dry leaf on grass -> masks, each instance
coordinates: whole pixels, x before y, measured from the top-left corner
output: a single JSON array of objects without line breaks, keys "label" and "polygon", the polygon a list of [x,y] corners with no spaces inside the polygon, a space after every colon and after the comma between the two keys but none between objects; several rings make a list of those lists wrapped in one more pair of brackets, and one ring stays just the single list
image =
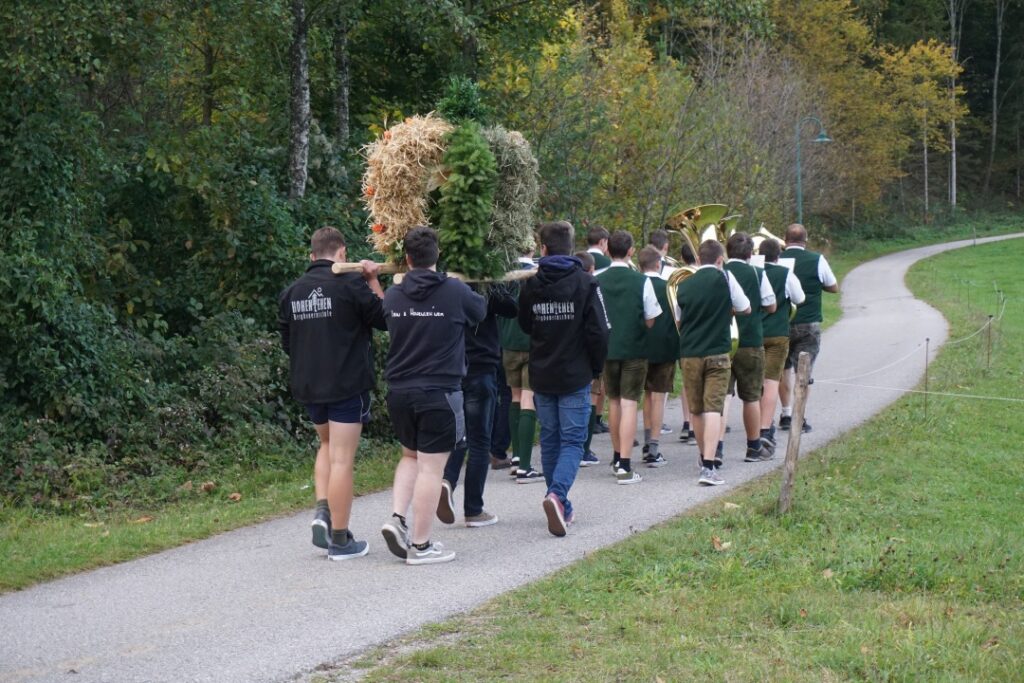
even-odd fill
[{"label": "dry leaf on grass", "polygon": [[200,490],[205,493],[212,491],[216,488],[215,482],[211,481],[204,481],[200,486]]},{"label": "dry leaf on grass", "polygon": [[741,506],[737,504],[730,502],[725,502],[724,504],[724,508],[728,510],[735,509],[739,509]]},{"label": "dry leaf on grass", "polygon": [[799,613],[800,617],[805,618],[809,615],[806,609],[802,608],[799,611]]},{"label": "dry leaf on grass", "polygon": [[103,522],[87,522],[83,525],[88,528],[96,528],[101,527],[103,526]]},{"label": "dry leaf on grass", "polygon": [[131,521],[131,523],[136,524],[142,524],[147,523],[153,521],[153,516],[145,515]]},{"label": "dry leaf on grass", "polygon": [[993,648],[997,647],[999,644],[999,640],[997,637],[993,636],[982,645],[981,648],[986,651]]},{"label": "dry leaf on grass", "polygon": [[831,579],[834,575],[833,571],[830,568],[826,568],[822,573],[823,578],[827,580]]},{"label": "dry leaf on grass", "polygon": [[193,483],[190,479],[178,487],[178,490],[185,492],[191,491],[193,488]]},{"label": "dry leaf on grass", "polygon": [[233,492],[235,493],[231,493],[228,497],[228,501],[229,500],[233,502],[238,502],[242,499],[242,495],[237,492]]},{"label": "dry leaf on grass", "polygon": [[724,542],[717,536],[712,536],[712,545],[716,551],[722,551],[726,550],[731,547],[732,543],[730,542]]}]

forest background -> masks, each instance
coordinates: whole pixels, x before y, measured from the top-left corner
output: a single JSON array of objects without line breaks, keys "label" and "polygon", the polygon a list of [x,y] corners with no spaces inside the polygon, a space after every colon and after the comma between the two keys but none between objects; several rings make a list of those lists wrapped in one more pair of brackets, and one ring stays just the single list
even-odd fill
[{"label": "forest background", "polygon": [[[287,364],[274,333],[276,294],[303,270],[312,229],[330,223],[345,231],[352,258],[369,255],[367,218],[359,195],[363,145],[404,116],[431,111],[455,78],[477,82],[493,121],[524,132],[540,162],[542,217],[632,230],[641,241],[673,211],[707,202],[726,203],[743,216],[742,228],[780,231],[795,215],[795,139],[802,139],[805,222],[822,245],[854,235],[884,238],[907,225],[956,220],[970,210],[1020,211],[1022,192],[1021,118],[1024,111],[1024,2],[1012,0],[704,0],[591,2],[486,0],[5,0],[0,3],[0,418],[0,505],[27,505],[60,511],[115,507],[131,500],[169,501],[186,494],[181,482],[229,468],[309,467],[312,434],[287,391]],[[818,129],[803,117],[819,117],[833,143],[812,144]],[[386,423],[376,419],[369,436],[387,440]]]}]

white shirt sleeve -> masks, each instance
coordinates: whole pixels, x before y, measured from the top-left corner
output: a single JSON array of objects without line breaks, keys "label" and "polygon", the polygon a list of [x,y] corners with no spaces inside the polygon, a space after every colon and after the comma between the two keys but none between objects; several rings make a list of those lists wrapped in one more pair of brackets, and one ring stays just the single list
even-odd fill
[{"label": "white shirt sleeve", "polygon": [[775,295],[767,275],[764,271],[759,272],[760,284],[760,291],[761,305],[764,307],[771,306],[777,304]]},{"label": "white shirt sleeve", "polygon": [[662,309],[657,299],[651,279],[645,276],[645,281],[643,289],[643,302],[645,319],[650,320],[658,317],[662,313]]},{"label": "white shirt sleeve", "polygon": [[818,272],[818,277],[821,283],[826,287],[830,287],[837,284],[837,280],[827,261],[823,255],[819,255]]},{"label": "white shirt sleeve", "polygon": [[792,270],[788,270],[786,285],[786,295],[792,303],[799,305],[805,301],[806,296],[799,279]]},{"label": "white shirt sleeve", "polygon": [[743,311],[750,308],[750,301],[744,293],[741,287],[731,273],[724,271],[727,277],[733,309],[736,311]]}]

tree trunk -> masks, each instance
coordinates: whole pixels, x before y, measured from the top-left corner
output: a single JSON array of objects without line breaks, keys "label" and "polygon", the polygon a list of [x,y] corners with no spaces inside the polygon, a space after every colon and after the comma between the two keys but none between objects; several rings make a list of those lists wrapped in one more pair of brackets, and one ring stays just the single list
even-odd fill
[{"label": "tree trunk", "polygon": [[293,37],[291,53],[290,126],[289,155],[289,199],[303,198],[305,192],[308,174],[309,132],[311,119],[307,45],[308,31],[305,0],[291,0],[293,19]]},{"label": "tree trunk", "polygon": [[995,157],[997,138],[997,130],[999,106],[998,94],[1001,63],[1001,49],[1004,19],[1007,4],[1007,0],[995,0],[996,16],[996,45],[992,93],[991,129],[989,157],[983,185],[983,194],[987,196],[989,192],[992,173]]},{"label": "tree trunk", "polygon": [[928,224],[929,204],[929,169],[928,162],[929,158],[928,153],[928,132],[927,111],[924,116],[923,155],[923,169],[924,191],[924,222]]},{"label": "tree trunk", "polygon": [[350,135],[350,114],[349,103],[351,76],[348,41],[351,20],[348,14],[349,8],[347,3],[342,3],[336,13],[332,26],[332,36],[335,73],[337,83],[334,98],[334,129],[335,141],[339,154],[348,147]]},{"label": "tree trunk", "polygon": [[465,72],[467,77],[475,80],[477,76],[479,57],[479,43],[476,27],[470,23],[474,12],[473,0],[464,0],[463,7],[463,15],[466,19],[467,24],[465,33],[462,37],[462,54],[465,65]]},{"label": "tree trunk", "polygon": [[[959,48],[962,35],[962,25],[966,6],[970,0],[948,0],[947,11],[950,24],[950,34],[953,62],[959,65]],[[949,123],[950,137],[949,201],[951,209],[955,210],[957,203],[957,129],[955,118]],[[952,77],[950,84],[950,95],[955,110],[956,86],[956,78]]]},{"label": "tree trunk", "polygon": [[1022,197],[1022,162],[1024,162],[1021,155],[1021,114],[1018,110],[1015,121],[1016,135],[1016,196],[1019,201]]},{"label": "tree trunk", "polygon": [[212,113],[215,107],[213,75],[215,66],[215,57],[214,48],[210,45],[208,41],[204,41],[202,53],[204,60],[204,65],[202,89],[203,93],[202,112],[202,125],[209,127],[212,123]]}]

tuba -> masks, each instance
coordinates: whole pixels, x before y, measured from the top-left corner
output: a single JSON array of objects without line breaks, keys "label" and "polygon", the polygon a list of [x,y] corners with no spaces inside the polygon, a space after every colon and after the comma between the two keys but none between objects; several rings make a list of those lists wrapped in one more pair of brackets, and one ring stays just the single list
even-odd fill
[{"label": "tuba", "polygon": [[[696,256],[700,243],[711,238],[724,244],[726,237],[726,230],[731,229],[735,231],[734,223],[740,219],[738,215],[727,217],[728,207],[720,204],[710,204],[690,208],[675,214],[666,220],[665,228],[677,232],[689,245]],[[678,328],[681,323],[676,312],[678,302],[677,295],[678,286],[697,271],[697,266],[682,264],[668,276],[666,292],[673,317]],[[730,328],[731,346],[730,355],[734,355],[738,347],[739,339],[738,324],[733,316]]]}]

